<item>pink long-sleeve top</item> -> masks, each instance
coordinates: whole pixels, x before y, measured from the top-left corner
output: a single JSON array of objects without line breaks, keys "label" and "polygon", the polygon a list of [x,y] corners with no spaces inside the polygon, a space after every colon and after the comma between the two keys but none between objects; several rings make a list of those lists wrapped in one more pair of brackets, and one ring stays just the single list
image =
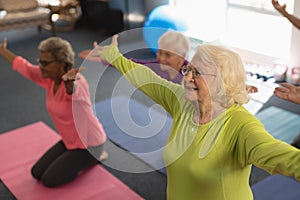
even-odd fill
[{"label": "pink long-sleeve top", "polygon": [[55,126],[61,137],[67,149],[85,149],[89,146],[97,146],[103,144],[106,140],[106,134],[101,123],[95,115],[92,108],[88,84],[84,76],[78,73],[79,78],[75,92],[71,95],[67,94],[63,81],[60,85],[56,93],[54,95],[54,81],[51,79],[42,77],[39,67],[32,64],[25,59],[19,56],[14,59],[12,68],[28,79],[43,87],[46,91],[46,106]]}]

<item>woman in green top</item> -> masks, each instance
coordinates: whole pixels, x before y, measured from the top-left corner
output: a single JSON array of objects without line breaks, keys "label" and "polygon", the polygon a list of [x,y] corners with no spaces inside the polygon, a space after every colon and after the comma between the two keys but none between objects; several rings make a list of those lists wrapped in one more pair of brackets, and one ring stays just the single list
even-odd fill
[{"label": "woman in green top", "polygon": [[199,45],[189,65],[181,69],[184,76],[183,85],[178,85],[161,78],[148,68],[133,62],[122,56],[118,49],[117,35],[115,35],[110,46],[99,46],[94,49],[94,55],[99,56],[113,65],[134,85],[163,107],[174,118],[168,141],[165,148],[164,157],[167,173],[167,199],[172,200],[242,200],[252,200],[253,196],[249,183],[249,178],[252,164],[265,170],[272,174],[279,173],[288,176],[293,176],[300,181],[300,151],[290,145],[275,139],[266,131],[262,123],[241,105],[248,102],[249,98],[246,86],[246,74],[240,56],[229,49],[221,46],[206,44]]}]

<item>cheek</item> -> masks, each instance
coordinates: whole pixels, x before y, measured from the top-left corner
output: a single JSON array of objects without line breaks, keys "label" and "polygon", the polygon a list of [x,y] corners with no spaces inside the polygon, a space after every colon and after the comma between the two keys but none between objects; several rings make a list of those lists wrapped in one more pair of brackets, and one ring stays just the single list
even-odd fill
[{"label": "cheek", "polygon": [[160,58],[160,54],[158,52],[156,55],[156,59],[159,60]]},{"label": "cheek", "polygon": [[170,63],[171,61],[174,65],[175,66],[176,66],[180,69],[184,63],[185,60],[182,58],[177,58],[179,57],[176,58],[171,60]]}]

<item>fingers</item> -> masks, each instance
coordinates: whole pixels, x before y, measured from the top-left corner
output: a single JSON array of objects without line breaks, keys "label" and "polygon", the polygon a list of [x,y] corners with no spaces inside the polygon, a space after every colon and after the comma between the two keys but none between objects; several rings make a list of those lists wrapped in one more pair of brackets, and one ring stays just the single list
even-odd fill
[{"label": "fingers", "polygon": [[66,82],[67,81],[75,81],[76,79],[76,77],[72,77],[67,75],[68,74],[64,74],[62,77],[62,80]]},{"label": "fingers", "polygon": [[287,99],[284,97],[286,97],[288,93],[284,91],[283,92],[280,88],[276,88],[274,91],[274,95],[282,99]]},{"label": "fingers", "polygon": [[3,40],[3,45],[6,49],[7,44],[7,40],[6,36]]},{"label": "fingers", "polygon": [[77,55],[81,58],[85,58],[84,59],[90,54],[91,50],[85,50],[81,52]]},{"label": "fingers", "polygon": [[101,58],[99,57],[100,51],[99,53],[97,49],[92,49],[94,50],[85,50],[79,53],[78,56],[79,57],[83,59],[84,59],[96,62],[101,62]]},{"label": "fingers", "polygon": [[80,78],[76,76],[78,72],[80,72],[86,69],[84,66],[80,66],[79,68],[73,68],[67,72],[67,73],[62,76],[62,80],[65,81],[72,81],[79,80]]},{"label": "fingers", "polygon": [[[101,60],[100,56],[104,50],[108,48],[110,46],[101,46],[95,41],[94,40],[93,45],[94,49],[88,52],[87,50],[80,53],[79,56],[82,58],[88,59],[89,60],[101,62]],[[111,45],[118,46],[118,34],[115,34],[112,38]]]},{"label": "fingers", "polygon": [[272,0],[272,3],[275,8],[278,4],[278,1],[276,0]]},{"label": "fingers", "polygon": [[284,93],[288,93],[290,90],[286,88],[281,87],[277,87],[276,89],[275,87],[275,92],[276,92],[279,93],[277,92]]},{"label": "fingers", "polygon": [[112,37],[112,41],[111,45],[118,46],[118,34],[116,34]]},{"label": "fingers", "polygon": [[[288,87],[290,87],[290,84],[286,83],[284,83],[280,84],[284,87],[276,87],[274,91],[274,95],[280,98],[285,100],[289,100],[289,95],[291,91]],[[287,87],[283,86],[285,85],[289,86]]]},{"label": "fingers", "polygon": [[[118,34],[114,34],[116,35],[113,35],[111,45],[119,46],[118,45]],[[97,48],[99,49],[100,46],[98,45],[97,41],[94,41],[93,44],[94,49]]]},{"label": "fingers", "polygon": [[7,47],[7,38],[5,37],[4,36],[1,46],[5,48]]},{"label": "fingers", "polygon": [[254,86],[251,86],[250,89],[250,93],[257,93],[258,92],[258,88]]},{"label": "fingers", "polygon": [[300,89],[298,85],[298,87],[292,84],[288,83],[282,83],[280,87],[275,88],[274,93],[274,95],[282,99],[287,100],[294,103],[300,104]]},{"label": "fingers", "polygon": [[285,3],[282,7],[285,11],[286,8],[286,5]]},{"label": "fingers", "polygon": [[294,84],[286,83],[281,83],[281,86],[286,88],[290,90],[295,89],[296,86],[292,85]]},{"label": "fingers", "polygon": [[77,68],[77,73],[85,70],[87,68],[84,66],[79,66],[81,67]]},{"label": "fingers", "polygon": [[94,41],[93,43],[93,47],[96,48],[98,45],[97,41]]}]

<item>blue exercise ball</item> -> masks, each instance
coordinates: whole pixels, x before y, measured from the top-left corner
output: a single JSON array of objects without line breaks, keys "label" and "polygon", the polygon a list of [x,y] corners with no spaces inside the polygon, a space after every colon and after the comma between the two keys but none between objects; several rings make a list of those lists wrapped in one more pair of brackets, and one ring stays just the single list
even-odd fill
[{"label": "blue exercise ball", "polygon": [[143,37],[146,43],[151,49],[151,50],[156,54],[158,47],[158,40],[162,34],[166,32],[167,30],[171,29],[175,31],[184,32],[188,30],[187,24],[184,20],[182,16],[180,16],[180,13],[175,7],[167,5],[163,5],[157,7],[153,9],[147,17],[144,23],[143,32]]}]

